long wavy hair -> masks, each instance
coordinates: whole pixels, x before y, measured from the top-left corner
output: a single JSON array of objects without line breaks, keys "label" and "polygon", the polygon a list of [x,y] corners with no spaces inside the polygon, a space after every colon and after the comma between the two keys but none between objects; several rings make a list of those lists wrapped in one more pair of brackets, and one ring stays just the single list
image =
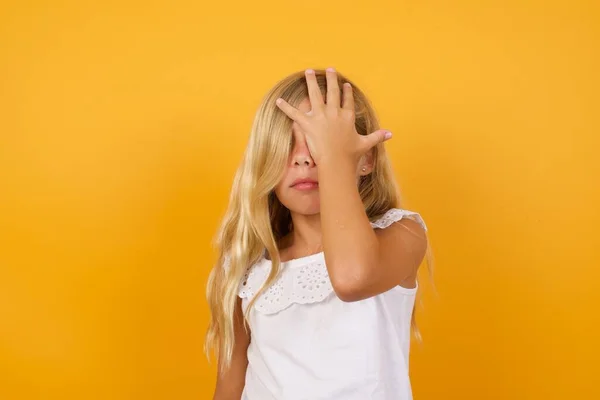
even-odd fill
[{"label": "long wavy hair", "polygon": [[[284,174],[287,161],[292,148],[292,121],[274,103],[279,96],[296,108],[308,95],[304,71],[298,71],[277,82],[263,99],[256,113],[245,152],[235,175],[227,209],[215,239],[217,261],[209,276],[207,287],[207,298],[211,313],[211,317],[204,347],[209,358],[211,350],[217,352],[222,369],[230,365],[234,344],[234,314],[239,285],[249,267],[258,261],[267,252],[272,262],[272,268],[265,283],[254,299],[273,283],[280,271],[281,260],[278,248],[279,240],[293,230],[290,212],[276,197],[274,190]],[[373,150],[373,173],[361,177],[358,188],[366,213],[372,222],[391,208],[400,208],[400,196],[391,165],[383,144],[378,144]],[[351,81],[338,72],[339,88],[346,82],[351,82],[355,104],[355,123],[357,132],[363,136],[380,129],[378,118],[365,94]],[[327,88],[325,70],[315,70],[318,85],[325,97]],[[411,323],[414,333],[420,338],[415,321],[414,309]],[[245,314],[246,321],[254,301],[250,301]]]}]

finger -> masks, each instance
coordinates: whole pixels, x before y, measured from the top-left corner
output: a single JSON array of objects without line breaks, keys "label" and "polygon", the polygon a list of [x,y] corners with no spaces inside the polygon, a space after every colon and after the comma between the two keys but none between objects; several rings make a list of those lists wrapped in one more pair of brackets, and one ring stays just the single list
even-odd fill
[{"label": "finger", "polygon": [[281,98],[276,99],[276,105],[289,117],[293,120],[299,123],[304,119],[304,113],[299,110],[288,103],[288,102]]},{"label": "finger", "polygon": [[321,91],[316,78],[315,71],[311,69],[307,69],[305,73],[306,77],[307,84],[309,97],[311,105],[311,109],[322,106],[324,102]]},{"label": "finger", "polygon": [[390,139],[392,137],[392,133],[386,130],[378,130],[368,135],[362,136],[363,144],[362,151],[365,152],[374,147],[378,144]]},{"label": "finger", "polygon": [[337,77],[337,74],[334,68],[327,68],[326,72],[327,86],[327,105],[333,105],[337,108],[341,107],[340,106],[340,90]]},{"label": "finger", "polygon": [[352,86],[350,83],[346,82],[343,86],[343,109],[354,111],[355,106],[354,104],[354,100]]}]

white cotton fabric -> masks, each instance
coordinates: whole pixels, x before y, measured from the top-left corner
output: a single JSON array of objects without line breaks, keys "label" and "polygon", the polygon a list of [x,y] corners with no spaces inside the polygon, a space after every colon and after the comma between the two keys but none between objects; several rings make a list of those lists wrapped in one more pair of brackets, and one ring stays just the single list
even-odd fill
[{"label": "white cotton fabric", "polygon": [[[283,263],[279,277],[256,301],[250,313],[251,341],[247,352],[248,364],[242,400],[407,400],[412,398],[408,367],[411,317],[417,289],[398,286],[382,294],[358,302],[343,302],[333,292],[322,252]],[[271,262],[264,257],[251,267],[241,283],[239,292],[244,310],[266,279],[271,268]],[[427,229],[421,217],[415,212],[394,208],[372,223],[373,228],[383,229],[406,217],[414,219]]]}]

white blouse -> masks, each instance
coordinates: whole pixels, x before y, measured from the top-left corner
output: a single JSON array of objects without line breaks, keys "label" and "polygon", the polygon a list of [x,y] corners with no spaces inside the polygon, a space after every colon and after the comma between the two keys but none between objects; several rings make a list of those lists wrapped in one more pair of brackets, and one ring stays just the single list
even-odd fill
[{"label": "white blouse", "polygon": [[[250,313],[251,340],[247,353],[248,363],[242,400],[401,400],[412,399],[408,368],[411,317],[417,289],[397,286],[379,295],[356,302],[343,302],[334,294],[322,252],[282,263],[279,277],[256,301]],[[267,277],[272,263],[264,257],[251,267],[240,285],[239,295],[244,310]],[[405,217],[414,219],[427,229],[419,214],[401,209],[391,209],[371,226],[382,230]]]}]

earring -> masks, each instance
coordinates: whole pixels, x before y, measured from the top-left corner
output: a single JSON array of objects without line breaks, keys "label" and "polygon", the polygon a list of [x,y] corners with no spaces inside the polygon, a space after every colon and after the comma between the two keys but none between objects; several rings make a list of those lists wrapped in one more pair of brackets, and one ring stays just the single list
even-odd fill
[{"label": "earring", "polygon": [[362,172],[366,172],[366,167],[362,167]]}]

